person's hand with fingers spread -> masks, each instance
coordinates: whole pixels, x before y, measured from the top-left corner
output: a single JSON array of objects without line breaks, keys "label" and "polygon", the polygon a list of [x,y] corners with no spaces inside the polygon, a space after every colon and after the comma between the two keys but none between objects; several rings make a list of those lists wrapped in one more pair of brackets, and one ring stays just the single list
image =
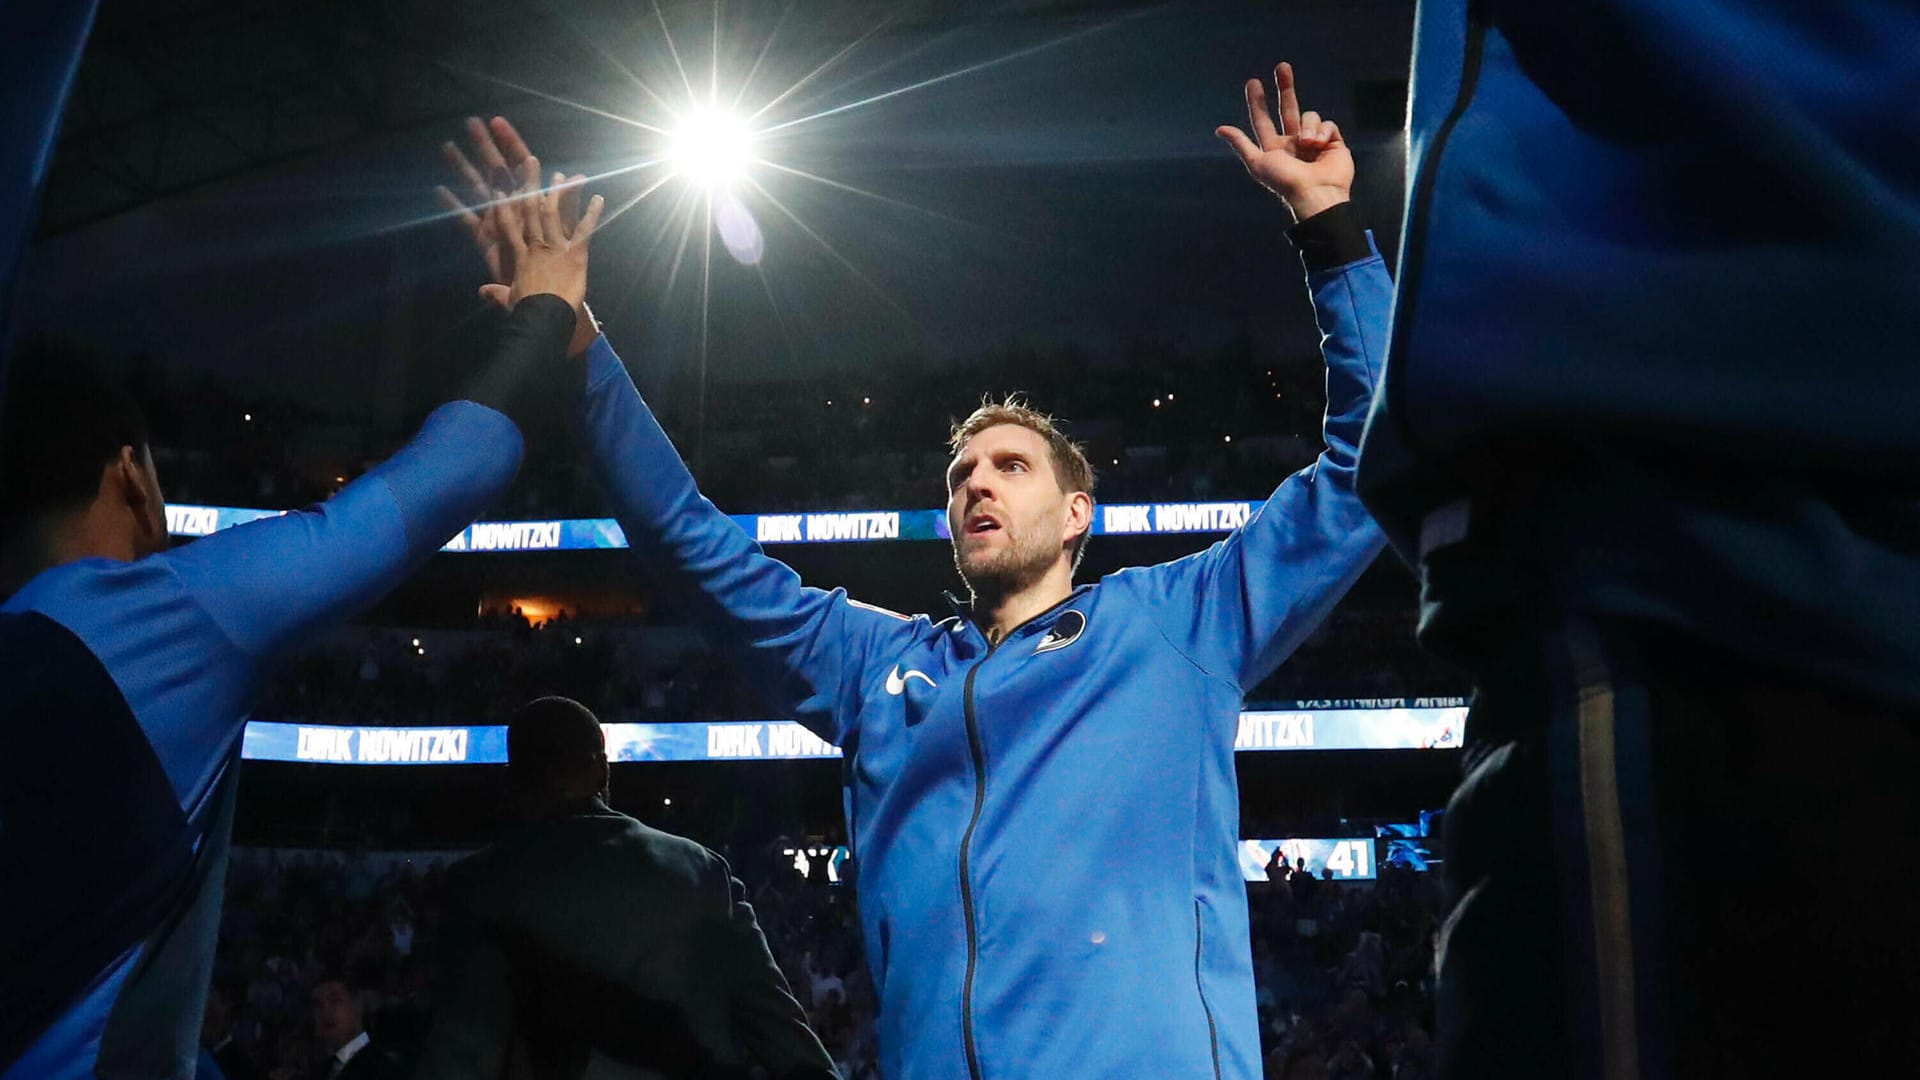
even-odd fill
[{"label": "person's hand with fingers spread", "polygon": [[604,199],[597,195],[591,199],[583,216],[569,230],[561,209],[565,192],[561,187],[539,188],[540,162],[528,154],[520,170],[526,179],[511,196],[498,195],[489,203],[486,227],[496,238],[515,270],[511,284],[489,283],[481,287],[481,294],[509,311],[524,297],[545,293],[557,294],[574,308],[577,322],[592,323],[584,308],[589,243],[604,210]]},{"label": "person's hand with fingers spread", "polygon": [[1214,133],[1232,146],[1253,178],[1282,199],[1300,221],[1349,199],[1354,176],[1353,157],[1336,124],[1321,118],[1317,112],[1300,110],[1291,65],[1283,62],[1275,69],[1275,84],[1279,102],[1277,131],[1262,82],[1249,79],[1245,90],[1252,136],[1232,126],[1220,126]]},{"label": "person's hand with fingers spread", "polygon": [[[463,195],[442,184],[434,192],[444,210],[459,220],[473,240],[489,271],[482,294],[503,302],[515,277],[514,247],[501,229],[497,205],[507,191],[539,186],[540,167],[521,135],[506,118],[494,117],[489,123],[470,117],[466,125],[473,152],[472,159],[452,140],[442,145],[442,153],[457,179]],[[586,177],[554,175],[553,186],[559,193],[558,212],[564,234],[571,236],[580,215],[579,199]],[[583,302],[576,305],[577,328],[569,349],[570,355],[582,354],[599,333],[597,325]],[[498,288],[498,297],[488,289]]]}]

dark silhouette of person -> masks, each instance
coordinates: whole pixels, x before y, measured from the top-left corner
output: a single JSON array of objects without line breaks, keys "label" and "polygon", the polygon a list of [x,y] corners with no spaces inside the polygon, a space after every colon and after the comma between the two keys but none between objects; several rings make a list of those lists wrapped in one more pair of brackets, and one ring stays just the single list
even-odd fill
[{"label": "dark silhouette of person", "polygon": [[777,1078],[832,1078],[838,1075],[771,955],[740,883],[720,856],[692,841],[654,829],[608,807],[610,773],[602,729],[591,711],[571,699],[546,696],[519,709],[508,726],[508,775],[520,824],[497,843],[451,867],[440,995],[419,1077],[746,1077],[754,1066]]}]

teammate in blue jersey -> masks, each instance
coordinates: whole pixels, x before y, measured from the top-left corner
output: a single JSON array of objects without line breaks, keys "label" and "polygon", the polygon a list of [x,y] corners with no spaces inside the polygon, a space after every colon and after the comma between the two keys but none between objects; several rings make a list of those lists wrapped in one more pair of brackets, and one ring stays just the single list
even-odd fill
[{"label": "teammate in blue jersey", "polygon": [[[1245,890],[1236,855],[1239,815],[1233,748],[1242,698],[1313,630],[1384,545],[1352,489],[1355,448],[1382,358],[1391,282],[1347,203],[1354,163],[1335,125],[1298,110],[1290,68],[1280,67],[1278,128],[1257,80],[1247,87],[1253,136],[1224,128],[1251,173],[1291,207],[1328,360],[1327,452],[1284,483],[1246,524],[1202,553],[1077,586],[1071,580],[1093,517],[1092,473],[1082,452],[1043,415],[1017,405],[987,405],[953,430],[947,509],[957,565],[973,596],[952,618],[905,617],[803,584],[704,498],[604,337],[592,343],[583,432],[634,551],[730,642],[770,704],[844,749],[845,810],[860,866],[860,915],[878,997],[882,1071],[895,1080],[941,1077],[1255,1077],[1261,1072]],[[493,126],[509,160],[525,150],[502,120]],[[1113,860],[1113,850],[1154,852],[1151,858]]]},{"label": "teammate in blue jersey", "polygon": [[1467,775],[1446,818],[1447,873],[1456,899],[1438,955],[1443,1075],[1593,1077],[1875,1075],[1912,1070],[1913,1007],[1920,1002],[1919,870],[1902,842],[1920,829],[1920,337],[1920,9],[1909,0],[1529,3],[1506,0],[1427,0],[1420,5],[1412,90],[1409,204],[1390,359],[1360,460],[1362,494],[1424,582],[1422,640],[1475,673]]},{"label": "teammate in blue jersey", "polygon": [[161,1078],[191,1075],[213,955],[244,723],[250,701],[275,658],[385,593],[506,489],[520,463],[522,410],[579,393],[585,368],[565,355],[585,286],[587,245],[602,208],[596,199],[569,237],[559,228],[558,194],[530,194],[526,215],[509,203],[503,217],[514,226],[505,329],[488,363],[477,368],[464,397],[436,409],[410,444],[321,505],[238,527],[169,551],[162,494],[138,410],[94,379],[17,367],[5,428],[4,540],[13,593],[0,610],[0,1071],[6,1080],[104,1076]]}]

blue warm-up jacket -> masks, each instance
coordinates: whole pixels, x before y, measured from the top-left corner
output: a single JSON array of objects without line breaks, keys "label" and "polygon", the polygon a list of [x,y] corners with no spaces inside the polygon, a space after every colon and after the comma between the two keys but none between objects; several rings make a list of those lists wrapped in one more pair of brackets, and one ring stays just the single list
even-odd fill
[{"label": "blue warm-up jacket", "polygon": [[1522,596],[1494,597],[1512,581],[1429,579],[1428,621],[1464,629],[1487,613],[1447,611],[1473,599],[1668,623],[1722,646],[1879,696],[1920,700],[1920,147],[1920,8],[1907,0],[1815,4],[1786,0],[1663,3],[1652,0],[1432,0],[1418,12],[1412,91],[1407,212],[1388,370],[1361,453],[1360,489],[1400,552],[1445,575],[1445,561],[1427,557],[1470,539],[1543,569]]},{"label": "blue warm-up jacket", "polygon": [[1297,226],[1328,363],[1327,451],[1284,483],[1247,523],[1199,554],[1157,566],[1128,569],[1084,586],[992,647],[968,618],[906,617],[806,586],[705,499],[604,338],[591,349],[585,432],[630,543],[732,643],[772,706],[843,748],[846,820],[858,860],[859,909],[877,994],[883,1071],[893,1080],[959,1077],[1258,1077],[1260,1062],[1245,887],[1235,856],[1239,819],[1233,748],[1243,695],[1308,636],[1385,544],[1352,490],[1355,449],[1383,352],[1391,285],[1381,260],[1342,209]]},{"label": "blue warm-up jacket", "polygon": [[493,359],[476,377],[472,396],[437,408],[409,444],[320,506],[246,524],[134,562],[90,558],[46,569],[0,606],[0,1037],[0,1078],[15,1080],[93,1077],[172,1078],[192,1073],[212,963],[246,713],[270,663],[315,631],[350,616],[390,589],[504,491],[520,465],[523,438],[511,415],[533,387],[563,380],[573,311],[558,297],[532,297],[517,306]]}]

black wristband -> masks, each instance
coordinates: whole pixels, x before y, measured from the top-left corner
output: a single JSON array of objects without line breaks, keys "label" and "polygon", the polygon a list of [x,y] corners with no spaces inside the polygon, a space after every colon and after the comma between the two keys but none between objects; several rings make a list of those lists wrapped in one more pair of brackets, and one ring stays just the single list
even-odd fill
[{"label": "black wristband", "polygon": [[586,368],[585,358],[566,355],[575,327],[575,309],[559,296],[547,293],[522,298],[506,319],[489,359],[471,378],[461,396],[504,413],[525,431],[535,412],[562,405],[585,392]]},{"label": "black wristband", "polygon": [[1371,257],[1373,253],[1350,202],[1342,202],[1300,221],[1287,231],[1288,238],[1296,246],[1309,273],[1331,269]]}]

